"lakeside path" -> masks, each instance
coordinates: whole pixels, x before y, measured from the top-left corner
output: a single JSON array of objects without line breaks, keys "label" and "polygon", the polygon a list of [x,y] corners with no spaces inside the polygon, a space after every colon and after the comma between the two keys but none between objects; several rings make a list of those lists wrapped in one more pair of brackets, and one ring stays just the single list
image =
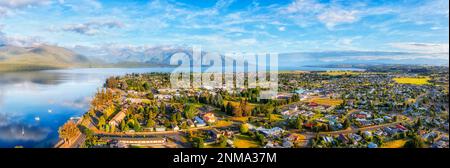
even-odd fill
[{"label": "lakeside path", "polygon": [[163,131],[155,132],[157,131],[151,132],[122,132],[112,133],[101,131],[95,131],[95,134],[99,136],[136,136],[155,135],[168,135],[181,133],[185,133],[189,131],[205,130],[209,130],[217,128],[223,128],[230,127],[237,124],[235,121],[232,125],[228,126],[213,126],[195,127],[187,129],[184,129],[176,131]]}]

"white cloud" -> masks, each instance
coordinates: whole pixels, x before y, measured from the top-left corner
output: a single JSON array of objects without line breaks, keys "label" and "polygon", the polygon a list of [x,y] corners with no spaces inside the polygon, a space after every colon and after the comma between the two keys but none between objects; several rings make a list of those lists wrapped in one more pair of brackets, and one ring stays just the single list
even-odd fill
[{"label": "white cloud", "polygon": [[287,7],[284,11],[286,13],[299,13],[316,12],[322,10],[324,7],[325,6],[321,4],[316,2],[313,0],[296,0],[289,5]]},{"label": "white cloud", "polygon": [[103,29],[123,28],[126,26],[121,22],[117,21],[92,21],[94,22],[90,22],[79,24],[75,24],[67,25],[62,28],[63,31],[68,31],[77,33],[85,35],[95,35],[101,33]]},{"label": "white cloud", "polygon": [[36,37],[18,36],[11,36],[9,37],[5,37],[2,42],[2,39],[0,39],[0,44],[3,43],[3,44],[17,46],[24,47],[35,46],[40,45],[46,43],[42,41],[40,37]]},{"label": "white cloud", "polygon": [[330,9],[319,15],[318,16],[319,21],[325,24],[329,29],[333,29],[336,25],[344,23],[352,23],[358,20],[358,16],[357,15],[359,12],[355,10],[348,11],[340,9]]},{"label": "white cloud", "polygon": [[59,4],[70,8],[74,11],[81,12],[89,12],[97,10],[102,8],[102,4],[99,1],[95,0],[59,0]]},{"label": "white cloud", "polygon": [[447,53],[448,56],[449,50],[449,44],[431,43],[391,43],[390,45],[395,48],[404,50],[417,52],[426,53]]},{"label": "white cloud", "polygon": [[15,10],[28,7],[32,7],[36,6],[45,5],[51,4],[51,0],[0,0],[0,17],[5,16],[11,15],[13,14]]},{"label": "white cloud", "polygon": [[296,20],[297,24],[303,27],[309,25],[313,22],[319,22],[324,24],[327,28],[332,29],[337,25],[344,23],[352,23],[358,21],[359,16],[360,12],[358,10],[346,9],[340,6],[336,5],[332,3],[328,4],[322,4],[314,0],[296,0],[285,8],[282,8],[281,14],[287,14],[287,17]]},{"label": "white cloud", "polygon": [[27,47],[32,46],[39,45],[44,43],[41,39],[40,37],[20,36],[8,36],[4,33],[2,31],[3,27],[4,26],[0,25],[0,45],[10,45],[23,47]]},{"label": "white cloud", "polygon": [[324,57],[319,59],[320,61],[327,62],[340,62],[351,61],[349,62],[356,61],[372,61],[385,60],[399,61],[419,59],[425,59],[434,60],[439,59],[448,60],[448,55],[446,56],[442,54],[431,54],[411,53],[390,53],[381,55],[377,55],[374,51],[374,55],[363,55],[349,56],[329,57]]},{"label": "white cloud", "polygon": [[286,27],[282,26],[277,29],[280,31],[285,31],[286,29]]},{"label": "white cloud", "polygon": [[0,3],[0,7],[11,8],[20,8],[29,6],[38,5],[50,4],[51,0],[1,0]]}]

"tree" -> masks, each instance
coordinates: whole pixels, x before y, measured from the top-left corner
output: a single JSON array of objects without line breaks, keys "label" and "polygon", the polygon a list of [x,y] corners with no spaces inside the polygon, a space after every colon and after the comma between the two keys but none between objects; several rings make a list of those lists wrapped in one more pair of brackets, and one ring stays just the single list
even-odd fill
[{"label": "tree", "polygon": [[275,107],[272,112],[272,114],[280,114],[281,112],[281,110],[279,108]]},{"label": "tree", "polygon": [[418,118],[416,122],[416,126],[417,128],[421,128],[423,126],[421,118]]},{"label": "tree", "polygon": [[249,131],[249,127],[247,123],[242,123],[244,124],[241,124],[240,128],[240,132],[243,134],[247,134]]},{"label": "tree", "polygon": [[185,109],[184,108],[185,117],[188,119],[193,119],[195,115],[194,110],[195,112],[195,107],[194,109],[191,105],[187,105]]},{"label": "tree", "polygon": [[195,137],[194,139],[193,137],[193,147],[196,148],[204,148],[204,142],[203,138],[199,137]]},{"label": "tree", "polygon": [[410,148],[424,148],[425,145],[423,141],[420,136],[416,135],[412,135],[414,136],[409,141],[405,143],[405,147]]},{"label": "tree", "polygon": [[165,115],[166,109],[166,105],[163,101],[160,105],[160,113],[164,115]]},{"label": "tree", "polygon": [[256,136],[259,141],[261,145],[265,145],[266,143],[266,138],[263,134],[257,133]]},{"label": "tree", "polygon": [[117,81],[116,77],[111,77],[107,79],[105,85],[107,88],[117,88],[119,83],[118,84],[118,79]]},{"label": "tree", "polygon": [[224,102],[223,104],[223,99],[221,95],[222,94],[217,94],[215,97],[215,104],[214,105],[218,107],[219,107],[223,106]]},{"label": "tree", "polygon": [[346,129],[349,127],[350,127],[350,120],[347,118],[346,118],[343,124],[343,128]]},{"label": "tree", "polygon": [[176,114],[172,114],[171,117],[171,122],[174,122],[174,124],[177,120],[177,115]]},{"label": "tree", "polygon": [[105,132],[110,132],[111,130],[110,131],[110,126],[111,125],[107,124],[105,126]]},{"label": "tree", "polygon": [[66,142],[70,143],[70,139],[76,136],[78,131],[78,129],[76,125],[73,121],[70,121],[66,123],[61,127],[60,127],[58,131],[59,135],[59,137],[65,141]]},{"label": "tree", "polygon": [[115,113],[116,109],[117,108],[113,105],[111,105],[107,107],[104,111],[105,112],[103,112],[106,118],[110,117],[111,115]]},{"label": "tree", "polygon": [[268,120],[271,124],[272,120],[272,111],[268,111],[268,113],[266,113],[267,118],[268,116]]},{"label": "tree", "polygon": [[123,90],[127,90],[128,88],[128,84],[125,82],[121,82],[121,89]]},{"label": "tree", "polygon": [[299,116],[296,121],[296,127],[298,130],[302,130],[303,126],[303,121]]},{"label": "tree", "polygon": [[232,112],[235,117],[242,117],[242,109],[238,107],[232,106]]},{"label": "tree", "polygon": [[120,123],[120,127],[121,131],[125,132],[129,130],[129,128],[127,124],[126,125],[125,121],[123,121]]},{"label": "tree", "polygon": [[221,111],[226,113],[227,112],[226,109],[225,105],[223,105],[219,108],[221,108]]},{"label": "tree", "polygon": [[180,112],[178,112],[176,116],[176,120],[178,121],[182,121],[182,116]]},{"label": "tree", "polygon": [[227,137],[222,135],[221,137],[220,135],[219,141],[219,145],[221,148],[225,148],[227,145],[227,140],[228,138]]},{"label": "tree", "polygon": [[143,88],[146,90],[150,90],[150,84],[147,82],[146,81],[143,85]]},{"label": "tree", "polygon": [[227,104],[226,109],[226,113],[231,116],[233,115],[233,108],[230,102],[228,103]]},{"label": "tree", "polygon": [[115,132],[116,128],[116,126],[115,125],[111,125],[110,128],[110,132],[113,133]]},{"label": "tree", "polygon": [[140,106],[137,108],[137,112],[141,114],[143,114],[145,111],[144,107]]},{"label": "tree", "polygon": [[181,127],[183,129],[188,129],[187,123],[186,122],[182,122]]},{"label": "tree", "polygon": [[104,130],[104,127],[106,123],[105,117],[103,116],[102,115],[99,119],[97,126],[100,130]]},{"label": "tree", "polygon": [[153,98],[154,100],[154,96],[152,92],[150,91],[147,95],[146,94],[147,98],[152,100]]},{"label": "tree", "polygon": [[149,119],[147,122],[147,125],[145,125],[149,128],[153,128],[155,125],[156,124],[154,120],[153,119]]}]

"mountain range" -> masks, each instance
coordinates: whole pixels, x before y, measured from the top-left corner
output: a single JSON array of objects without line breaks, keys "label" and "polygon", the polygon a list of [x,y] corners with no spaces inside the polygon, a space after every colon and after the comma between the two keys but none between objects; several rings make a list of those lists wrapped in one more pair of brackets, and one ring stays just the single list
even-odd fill
[{"label": "mountain range", "polygon": [[[8,45],[0,45],[0,71],[38,70],[47,69],[75,68],[98,67],[137,67],[160,66],[165,66],[169,65],[171,56],[176,53],[184,53],[188,55],[192,55],[192,48],[175,46],[139,47],[123,47],[116,46],[94,47],[77,46],[70,48],[66,48],[53,45],[43,44],[35,46],[23,47]],[[416,53],[400,52],[359,51],[328,51],[324,52],[308,52],[286,53],[279,54],[279,67],[294,68],[305,66],[321,66],[333,64],[416,64],[441,65],[448,65],[448,59],[431,55],[430,56]],[[202,51],[202,56],[206,53]]]},{"label": "mountain range", "polygon": [[4,46],[0,46],[0,71],[32,70],[51,69],[55,69],[77,67],[85,67],[90,65],[91,61],[86,57],[80,54],[75,53],[71,50],[61,47],[54,46],[48,45],[42,45],[31,47],[21,47],[6,45],[2,45]]}]

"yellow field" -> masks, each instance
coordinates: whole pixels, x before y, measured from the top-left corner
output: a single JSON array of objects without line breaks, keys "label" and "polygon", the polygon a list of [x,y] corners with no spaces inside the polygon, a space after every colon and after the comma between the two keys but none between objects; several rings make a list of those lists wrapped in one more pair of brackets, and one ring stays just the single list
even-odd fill
[{"label": "yellow field", "polygon": [[232,125],[234,123],[232,121],[228,121],[221,120],[217,121],[217,122],[215,126],[220,127],[227,127]]},{"label": "yellow field", "polygon": [[397,78],[393,78],[393,79],[396,83],[403,84],[407,84],[420,85],[431,84],[428,81],[431,79],[428,77],[399,77]]},{"label": "yellow field", "polygon": [[298,136],[300,140],[306,140],[307,138],[305,135],[301,134],[293,133],[293,135]]},{"label": "yellow field", "polygon": [[234,146],[237,148],[258,148],[259,146],[259,144],[255,141],[249,137],[248,136],[240,135],[236,135],[234,142]]},{"label": "yellow field", "polygon": [[328,72],[324,72],[320,74],[333,76],[346,75],[350,75],[359,74],[362,72],[348,71],[326,71]]},{"label": "yellow field", "polygon": [[334,106],[340,105],[343,101],[344,100],[338,99],[322,98],[313,98],[309,101],[311,102],[314,102],[321,105]]},{"label": "yellow field", "polygon": [[281,115],[279,114],[271,114],[271,117],[272,121],[279,122],[277,121],[282,121],[283,119]]},{"label": "yellow field", "polygon": [[416,99],[409,98],[407,101],[408,104],[412,104],[416,102]]},{"label": "yellow field", "polygon": [[231,117],[230,119],[233,121],[242,122],[247,122],[249,117]]},{"label": "yellow field", "polygon": [[308,71],[294,70],[283,70],[278,72],[280,73],[278,74],[297,74],[310,73]]},{"label": "yellow field", "polygon": [[382,148],[402,148],[405,144],[407,141],[403,139],[399,140],[397,140],[386,142],[380,147]]}]

